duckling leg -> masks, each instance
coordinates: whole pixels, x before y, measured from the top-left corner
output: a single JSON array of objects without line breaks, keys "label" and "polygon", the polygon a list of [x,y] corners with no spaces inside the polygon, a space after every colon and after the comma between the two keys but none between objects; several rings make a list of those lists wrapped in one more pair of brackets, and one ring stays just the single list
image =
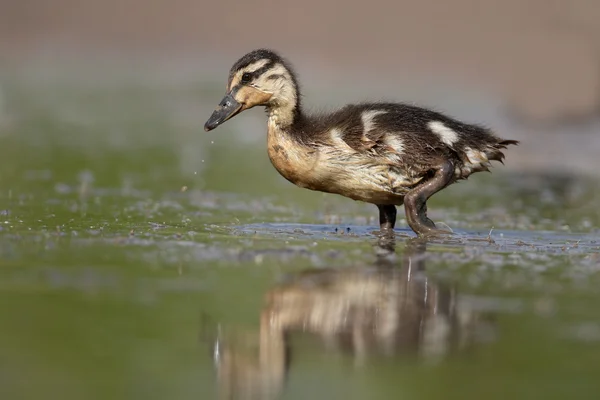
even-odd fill
[{"label": "duckling leg", "polygon": [[445,161],[436,170],[433,177],[413,189],[405,196],[404,201],[405,210],[407,221],[412,230],[419,235],[424,235],[447,232],[437,228],[433,222],[427,216],[427,209],[426,202],[430,197],[450,184],[454,174],[454,164],[450,161]]},{"label": "duckling leg", "polygon": [[397,212],[395,205],[377,205],[379,211],[379,215],[380,229],[382,232],[386,231],[393,230],[395,225]]}]

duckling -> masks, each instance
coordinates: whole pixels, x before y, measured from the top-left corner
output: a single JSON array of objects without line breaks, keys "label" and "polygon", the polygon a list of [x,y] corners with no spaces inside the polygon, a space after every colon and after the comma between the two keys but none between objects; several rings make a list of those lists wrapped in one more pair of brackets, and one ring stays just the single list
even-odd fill
[{"label": "duckling", "polygon": [[503,162],[503,150],[509,145],[517,145],[519,141],[500,139],[488,128],[459,121],[442,113],[417,106],[400,103],[377,102],[350,104],[334,112],[309,115],[302,108],[300,90],[296,75],[290,63],[276,52],[268,49],[256,49],[241,57],[230,69],[226,94],[204,125],[205,131],[210,131],[241,112],[257,106],[265,106],[268,117],[267,141],[268,155],[273,166],[285,179],[302,188],[340,195],[354,200],[375,204],[378,208],[381,233],[394,231],[397,213],[396,206],[404,205],[408,225],[419,236],[449,233],[437,227],[427,216],[427,199],[456,181],[468,178],[472,173],[489,170],[492,160]]}]

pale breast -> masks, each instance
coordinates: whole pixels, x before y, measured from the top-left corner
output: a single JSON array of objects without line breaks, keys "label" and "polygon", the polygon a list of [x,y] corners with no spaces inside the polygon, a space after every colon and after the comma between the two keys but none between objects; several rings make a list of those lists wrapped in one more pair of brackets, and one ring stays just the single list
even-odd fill
[{"label": "pale breast", "polygon": [[407,177],[402,170],[376,157],[372,157],[367,154],[357,152],[353,154],[345,152],[341,153],[338,147],[320,148],[320,156],[313,170],[313,175],[321,184],[324,191],[341,195],[357,200],[378,204],[402,204],[403,198],[411,186],[418,181]]},{"label": "pale breast", "polygon": [[412,185],[418,182],[421,178],[410,177],[403,170],[388,159],[364,152],[356,151],[342,141],[335,137],[336,131],[332,130],[332,141],[309,147],[295,140],[286,132],[279,129],[274,125],[269,124],[268,143],[268,152],[270,160],[279,173],[289,181],[299,186],[313,190],[337,194],[356,200],[379,204],[401,204],[404,196]]},{"label": "pale breast", "polygon": [[301,187],[312,188],[311,185],[314,165],[316,161],[317,152],[313,149],[300,143],[293,139],[286,133],[270,124],[267,139],[268,153],[271,163],[280,174],[289,181]]}]

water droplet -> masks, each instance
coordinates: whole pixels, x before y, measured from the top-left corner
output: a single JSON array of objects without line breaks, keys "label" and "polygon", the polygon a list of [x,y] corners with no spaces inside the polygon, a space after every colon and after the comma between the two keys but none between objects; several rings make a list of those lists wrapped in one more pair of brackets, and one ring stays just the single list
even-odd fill
[{"label": "water droplet", "polygon": [[211,144],[214,144],[214,141],[211,140]]},{"label": "water droplet", "polygon": [[204,160],[201,160],[202,163],[204,163]]},{"label": "water droplet", "polygon": [[197,171],[196,172],[195,170],[194,175],[197,175]]}]

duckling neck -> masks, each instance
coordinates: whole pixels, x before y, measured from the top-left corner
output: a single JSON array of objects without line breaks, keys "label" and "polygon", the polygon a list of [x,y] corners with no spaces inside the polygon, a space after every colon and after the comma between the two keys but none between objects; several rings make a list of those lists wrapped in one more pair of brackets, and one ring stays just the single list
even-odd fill
[{"label": "duckling neck", "polygon": [[269,125],[272,125],[279,130],[285,131],[289,131],[293,126],[299,122],[302,117],[302,113],[297,90],[295,90],[290,96],[286,96],[287,98],[281,100],[267,107],[268,119]]},{"label": "duckling neck", "polygon": [[297,107],[295,110],[286,110],[281,108],[269,110],[267,142],[268,154],[271,162],[277,171],[285,178],[289,181],[301,187],[312,188],[312,169],[318,154],[311,148],[304,143],[301,135],[304,131],[305,117]]},{"label": "duckling neck", "polygon": [[299,106],[292,104],[287,104],[283,105],[272,106],[267,109],[267,112],[269,116],[269,124],[275,125],[278,129],[286,131],[290,129],[300,118],[301,114]]},{"label": "duckling neck", "polygon": [[287,147],[292,144],[295,132],[303,119],[303,115],[298,107],[273,106],[268,108],[268,133],[267,138],[269,146],[283,147]]},{"label": "duckling neck", "polygon": [[268,109],[268,119],[269,125],[273,125],[280,130],[287,131],[293,126],[297,119],[297,114],[296,110],[285,107],[272,107]]}]

